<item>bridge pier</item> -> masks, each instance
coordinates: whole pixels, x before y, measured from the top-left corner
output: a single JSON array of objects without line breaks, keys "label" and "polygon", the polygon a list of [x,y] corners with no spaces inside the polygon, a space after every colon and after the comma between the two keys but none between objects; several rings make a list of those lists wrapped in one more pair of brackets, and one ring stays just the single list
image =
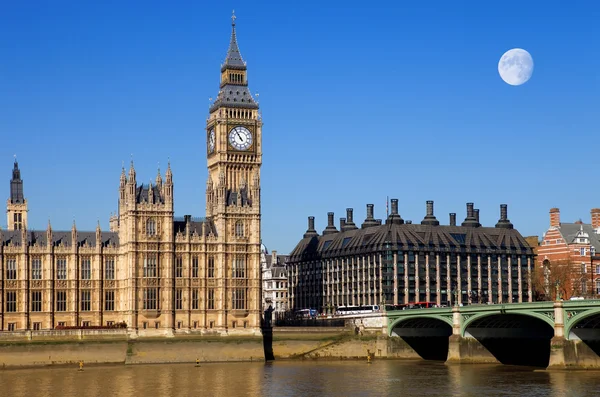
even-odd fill
[{"label": "bridge pier", "polygon": [[461,336],[461,331],[462,323],[460,310],[459,306],[452,309],[453,317],[453,321],[452,334],[449,339],[447,363],[500,363],[476,338],[470,336],[464,337]]}]

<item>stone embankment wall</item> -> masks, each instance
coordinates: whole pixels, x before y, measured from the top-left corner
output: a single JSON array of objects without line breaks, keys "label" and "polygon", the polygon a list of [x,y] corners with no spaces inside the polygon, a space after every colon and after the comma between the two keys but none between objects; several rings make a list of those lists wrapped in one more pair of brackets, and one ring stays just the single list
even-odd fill
[{"label": "stone embankment wall", "polygon": [[[85,365],[94,364],[113,364],[181,363],[198,361],[205,362],[248,361],[264,361],[263,339],[259,336],[211,336],[179,335],[169,338],[163,337],[159,338],[141,337],[130,339],[125,330],[66,330],[62,331],[37,331],[5,333],[0,334],[0,368],[58,365],[76,365],[82,360]],[[275,328],[273,334],[273,352],[276,360],[285,359],[347,359],[366,358],[368,352],[379,358],[420,358],[417,354],[399,338],[388,338],[378,333],[365,332],[361,335],[355,335],[354,331],[347,328],[299,328]]]}]

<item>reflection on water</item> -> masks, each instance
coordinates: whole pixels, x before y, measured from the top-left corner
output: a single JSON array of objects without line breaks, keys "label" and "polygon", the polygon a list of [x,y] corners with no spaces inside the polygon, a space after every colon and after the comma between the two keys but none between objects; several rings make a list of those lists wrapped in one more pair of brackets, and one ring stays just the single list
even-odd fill
[{"label": "reflection on water", "polygon": [[203,364],[200,368],[190,364],[118,366],[87,366],[83,372],[76,371],[78,366],[54,368],[8,370],[0,371],[0,396],[78,396],[94,397],[117,396],[296,396],[457,396],[593,396],[600,387],[600,373],[592,371],[570,372],[544,372],[526,368],[492,365],[446,365],[442,363],[419,361],[374,361],[372,362],[350,361],[318,362],[314,361],[259,363],[235,363]]}]

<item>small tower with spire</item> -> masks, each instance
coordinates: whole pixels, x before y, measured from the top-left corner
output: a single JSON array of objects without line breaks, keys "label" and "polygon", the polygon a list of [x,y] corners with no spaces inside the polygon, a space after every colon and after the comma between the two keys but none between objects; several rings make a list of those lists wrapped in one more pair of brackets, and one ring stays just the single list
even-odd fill
[{"label": "small tower with spire", "polygon": [[15,154],[12,174],[12,178],[10,182],[10,196],[7,202],[7,230],[20,230],[27,229],[27,222],[28,206],[27,201],[24,197],[23,188],[23,181],[21,177],[19,166]]}]

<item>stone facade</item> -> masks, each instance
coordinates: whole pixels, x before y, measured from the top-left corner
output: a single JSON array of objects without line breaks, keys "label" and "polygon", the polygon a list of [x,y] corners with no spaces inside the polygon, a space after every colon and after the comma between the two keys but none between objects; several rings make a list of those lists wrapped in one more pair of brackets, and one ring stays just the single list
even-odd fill
[{"label": "stone facade", "polygon": [[283,313],[289,309],[288,298],[288,275],[286,263],[287,256],[277,254],[277,251],[272,251],[270,256],[266,247],[262,244],[261,253],[262,281],[263,289],[263,306],[265,310],[271,307],[275,313]]},{"label": "stone facade", "polygon": [[324,311],[341,306],[382,305],[399,305],[417,302],[429,302],[439,305],[451,304],[528,302],[532,300],[531,270],[534,263],[534,255],[530,246],[507,218],[507,205],[501,205],[500,218],[495,227],[483,227],[479,222],[479,210],[473,208],[473,203],[467,203],[467,216],[460,226],[456,226],[456,213],[450,213],[450,225],[441,225],[433,213],[433,201],[427,201],[427,213],[420,225],[404,221],[398,212],[398,200],[393,198],[391,213],[384,224],[374,216],[372,203],[367,205],[367,216],[360,228],[353,223],[353,209],[347,209],[346,218],[341,218],[339,232],[334,224],[334,213],[328,213],[328,225],[320,236],[314,228],[314,217],[309,217],[308,229],[288,259],[290,287],[290,304],[292,309],[314,308]]},{"label": "stone facade", "polygon": [[[221,333],[259,333],[261,320],[260,207],[260,172],[262,157],[262,124],[258,108],[247,87],[246,66],[239,53],[234,24],[232,22],[232,36],[226,59],[221,68],[220,94],[210,108],[206,128],[206,151],[208,166],[205,218],[174,218],[174,182],[170,163],[163,178],[159,170],[154,183],[138,184],[133,161],[128,171],[123,168],[120,178],[118,212],[110,218],[110,232],[102,231],[99,226],[93,232],[81,232],[74,223],[70,231],[54,231],[49,222],[46,231],[32,231],[27,229],[27,203],[22,194],[22,182],[16,160],[7,211],[10,230],[0,232],[0,331],[42,330],[73,326],[107,326],[124,322],[132,335],[171,335],[175,332]],[[22,214],[19,223],[15,222],[15,214]]]}]

